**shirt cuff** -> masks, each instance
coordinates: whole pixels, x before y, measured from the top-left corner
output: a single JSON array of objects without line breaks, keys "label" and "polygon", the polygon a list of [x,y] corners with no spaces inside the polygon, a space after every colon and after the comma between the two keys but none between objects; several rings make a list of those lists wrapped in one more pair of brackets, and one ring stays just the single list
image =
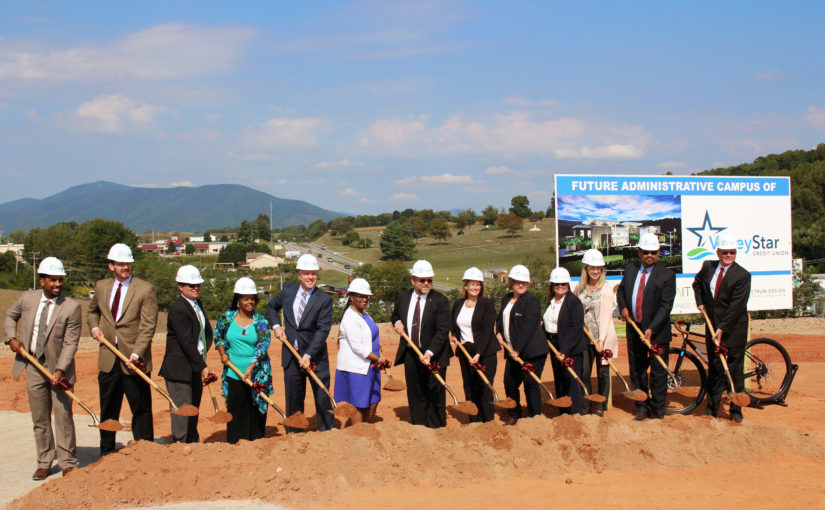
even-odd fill
[{"label": "shirt cuff", "polygon": [[425,353],[425,355],[433,356],[433,352],[429,350],[428,349]]},{"label": "shirt cuff", "polygon": [[276,324],[278,323],[271,325],[271,329],[274,330],[281,327],[280,324]]}]

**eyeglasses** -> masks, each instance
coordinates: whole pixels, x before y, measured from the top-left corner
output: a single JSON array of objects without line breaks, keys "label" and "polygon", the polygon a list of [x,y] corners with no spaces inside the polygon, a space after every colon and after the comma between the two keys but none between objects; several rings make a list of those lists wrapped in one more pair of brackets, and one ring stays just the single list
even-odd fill
[{"label": "eyeglasses", "polygon": [[734,255],[736,254],[736,250],[718,250],[718,254],[723,255]]},{"label": "eyeglasses", "polygon": [[201,284],[196,284],[188,283],[184,285],[190,288],[200,288],[201,286]]},{"label": "eyeglasses", "polygon": [[370,297],[371,296],[356,294],[350,294],[350,298],[353,299],[369,299]]},{"label": "eyeglasses", "polygon": [[641,254],[644,255],[654,255],[658,254],[658,251],[652,251],[640,250]]},{"label": "eyeglasses", "polygon": [[420,283],[432,283],[434,279],[430,278],[419,278],[416,280]]}]

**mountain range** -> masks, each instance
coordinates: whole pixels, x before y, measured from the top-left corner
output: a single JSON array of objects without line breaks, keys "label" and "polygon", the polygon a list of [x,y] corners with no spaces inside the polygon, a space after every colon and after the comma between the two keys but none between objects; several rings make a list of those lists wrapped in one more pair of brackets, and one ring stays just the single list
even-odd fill
[{"label": "mountain range", "polygon": [[202,232],[206,230],[238,226],[242,220],[253,220],[260,214],[269,215],[271,202],[273,228],[304,224],[320,219],[326,221],[345,214],[327,210],[303,201],[280,198],[245,186],[232,184],[205,185],[198,187],[149,188],[128,186],[105,181],[99,181],[75,186],[43,199],[24,198],[0,204],[0,230],[5,233],[18,229],[42,228],[60,222],[82,222],[97,218],[120,221],[135,232],[158,231]]}]

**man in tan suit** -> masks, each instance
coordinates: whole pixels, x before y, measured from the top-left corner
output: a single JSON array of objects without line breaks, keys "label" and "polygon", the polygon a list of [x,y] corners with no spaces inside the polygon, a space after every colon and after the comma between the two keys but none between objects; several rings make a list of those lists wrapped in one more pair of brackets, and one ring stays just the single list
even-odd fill
[{"label": "man in tan suit", "polygon": [[[95,287],[95,295],[90,304],[87,315],[87,319],[92,337],[99,341],[103,336],[147,374],[151,374],[151,342],[155,331],[158,313],[156,292],[152,284],[132,276],[132,252],[127,245],[119,243],[112,246],[107,256],[109,269],[114,277],[98,281]],[[132,413],[132,433],[135,440],[154,440],[151,393],[151,388],[142,378],[128,369],[104,344],[100,345],[98,363],[98,378],[101,410],[100,421],[108,419],[118,420],[124,393]],[[115,432],[100,430],[101,456],[113,452],[115,448]]]},{"label": "man in tan suit", "polygon": [[[48,257],[41,262],[38,269],[42,290],[27,291],[7,311],[5,319],[6,343],[17,353],[13,368],[13,377],[18,378],[25,369],[26,385],[32,418],[37,452],[37,468],[33,475],[33,480],[42,480],[49,476],[56,449],[58,465],[64,475],[77,467],[76,441],[72,410],[72,401],[58,386],[66,388],[74,384],[75,380],[74,356],[77,348],[81,330],[82,320],[80,305],[75,301],[61,294],[65,273],[62,262],[55,257]],[[54,378],[50,380],[24,357],[19,353],[21,349],[27,351],[53,374]],[[54,410],[56,442],[52,432],[51,417]],[[17,336],[18,325],[21,332]]]}]

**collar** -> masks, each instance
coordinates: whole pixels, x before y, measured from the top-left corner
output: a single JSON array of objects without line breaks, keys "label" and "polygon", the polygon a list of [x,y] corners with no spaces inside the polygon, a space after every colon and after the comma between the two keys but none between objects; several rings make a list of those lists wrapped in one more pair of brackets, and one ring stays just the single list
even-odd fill
[{"label": "collar", "polygon": [[180,296],[186,300],[191,306],[197,310],[199,307],[197,303],[197,301],[191,299],[181,294]]},{"label": "collar", "polygon": [[735,262],[730,264],[726,266],[724,265],[720,262],[717,268],[718,269],[722,269],[726,272],[730,269]]},{"label": "collar", "polygon": [[41,293],[41,296],[40,303],[48,302],[52,304],[55,304],[57,299],[57,297],[53,298],[47,298],[44,293]]},{"label": "collar", "polygon": [[119,283],[124,287],[128,288],[133,277],[133,275],[130,275],[128,279],[127,279],[122,282],[118,281],[116,278],[113,278],[114,283],[112,288],[116,288]]}]

